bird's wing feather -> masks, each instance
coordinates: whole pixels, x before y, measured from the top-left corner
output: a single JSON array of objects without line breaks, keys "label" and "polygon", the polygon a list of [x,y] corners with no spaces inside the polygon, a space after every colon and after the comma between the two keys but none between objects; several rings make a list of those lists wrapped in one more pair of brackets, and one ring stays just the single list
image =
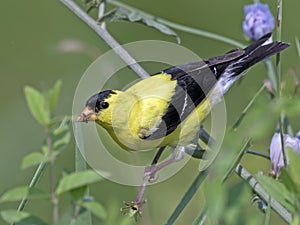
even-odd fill
[{"label": "bird's wing feather", "polygon": [[185,64],[174,67],[172,67],[161,72],[163,74],[169,74],[172,81],[176,81],[176,84],[173,96],[169,99],[168,106],[165,110],[161,121],[153,128],[151,133],[145,135],[143,139],[152,140],[164,137],[173,132],[178,126],[205,98],[214,85],[221,74],[231,61],[241,57],[245,51],[236,49],[229,52],[222,56],[215,57],[204,61],[198,61]]}]

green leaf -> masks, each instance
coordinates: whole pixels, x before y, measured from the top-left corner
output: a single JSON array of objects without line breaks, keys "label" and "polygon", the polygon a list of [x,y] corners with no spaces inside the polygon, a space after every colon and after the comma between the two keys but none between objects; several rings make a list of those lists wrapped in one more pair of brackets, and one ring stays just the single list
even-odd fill
[{"label": "green leaf", "polygon": [[48,225],[43,220],[33,215],[31,215],[27,212],[14,210],[8,210],[4,211],[1,211],[0,214],[3,220],[10,224],[19,225]]},{"label": "green leaf", "polygon": [[225,185],[221,185],[223,184],[218,180],[209,180],[211,181],[205,183],[205,194],[207,201],[208,212],[206,213],[214,220],[219,220],[226,209],[225,206],[226,206],[227,196],[228,191],[226,189]]},{"label": "green leaf", "polygon": [[2,219],[11,224],[14,223],[20,222],[22,220],[30,216],[30,214],[26,212],[22,211],[23,212],[20,212],[16,210],[7,210],[5,211],[1,211],[0,213],[0,217],[1,215]]},{"label": "green leaf", "polygon": [[30,217],[27,217],[16,223],[13,224],[16,225],[49,225],[43,221],[43,220],[36,216],[32,215],[28,216]]},{"label": "green leaf", "polygon": [[61,80],[58,80],[53,87],[53,88],[48,91],[47,95],[49,104],[49,108],[52,113],[55,108],[57,104],[61,88],[62,83]]},{"label": "green leaf", "polygon": [[38,122],[40,124],[43,126],[47,126],[49,124],[50,120],[50,114],[49,109],[47,105],[46,101],[43,95],[32,87],[26,86],[24,90],[25,91],[25,95],[28,106],[33,116]]},{"label": "green leaf", "polygon": [[69,143],[71,138],[70,130],[68,125],[63,125],[59,127],[52,132],[53,150],[58,152],[59,151],[63,150]]},{"label": "green leaf", "polygon": [[102,220],[106,219],[107,215],[105,208],[99,203],[98,202],[91,201],[83,203],[83,207],[84,207],[88,210],[94,215],[98,217],[98,218]]},{"label": "green leaf", "polygon": [[121,8],[116,8],[111,11],[107,13],[100,19],[100,23],[105,22],[114,22],[123,21],[138,22],[150,27],[152,27],[167,35],[174,36],[177,40],[177,41],[180,45],[180,38],[177,34],[177,33],[167,26],[157,21],[155,17],[145,15],[145,14],[139,11],[127,10],[129,9]]},{"label": "green leaf", "polygon": [[30,199],[34,199],[49,198],[50,196],[51,195],[39,189],[35,188],[30,188],[27,186],[20,186],[22,187],[17,187],[7,191],[0,197],[0,203],[15,201],[19,201],[25,199],[25,198]]},{"label": "green leaf", "polygon": [[47,157],[41,153],[39,152],[35,152],[31,153],[25,156],[22,161],[21,166],[22,169],[25,169],[30,167],[35,166],[43,162],[47,161]]},{"label": "green leaf", "polygon": [[0,197],[0,203],[11,201],[17,201],[22,200],[22,199],[27,197],[29,192],[29,188],[26,186],[20,186],[22,187],[17,187],[7,191]]},{"label": "green leaf", "polygon": [[61,179],[57,188],[56,193],[58,195],[65,192],[72,190],[79,187],[87,185],[93,183],[101,181],[103,179],[99,174],[92,170],[87,170],[85,171],[75,172],[68,175],[67,175]]},{"label": "green leaf", "polygon": [[298,193],[300,192],[300,173],[299,175],[300,167],[300,157],[293,149],[289,148],[287,148],[287,152],[289,161],[288,168],[288,172],[291,178],[294,182],[295,183],[298,190],[297,194]]},{"label": "green leaf", "polygon": [[[63,150],[65,149],[70,142],[71,138],[71,134],[70,132],[69,125],[65,124],[62,125],[52,131],[51,132],[52,145],[53,155],[55,157]],[[42,147],[42,152],[46,155],[48,155],[49,150],[47,145],[46,140],[44,144]]]},{"label": "green leaf", "polygon": [[283,183],[287,189],[293,193],[299,193],[299,188],[294,181],[288,172],[285,168],[282,168],[281,170],[281,174],[280,176],[283,182]]},{"label": "green leaf", "polygon": [[129,11],[123,8],[116,8],[108,12],[104,15],[103,16],[99,21],[101,23],[111,22],[115,22],[126,21],[128,17]]},{"label": "green leaf", "polygon": [[167,35],[174,36],[176,39],[178,44],[180,44],[181,41],[180,38],[175,31],[174,31],[165,25],[156,21],[155,18],[151,18],[153,19],[143,19],[142,22],[147,25],[147,26],[152,27]]},{"label": "green leaf", "polygon": [[143,19],[140,13],[139,13],[135,11],[131,11],[133,12],[129,12],[127,16],[128,16],[129,21],[133,22],[137,22],[142,20]]},{"label": "green leaf", "polygon": [[[75,211],[79,209],[74,209],[74,206],[66,209],[60,217],[59,225],[92,225],[90,213],[91,212],[86,209],[82,208],[78,211]],[[115,223],[118,224],[120,223]],[[104,224],[106,224],[105,222]]]},{"label": "green leaf", "polygon": [[271,196],[271,197],[275,199],[279,202],[287,209],[292,212],[296,211],[295,210],[295,200],[293,196],[283,184],[273,179],[272,177],[260,174],[256,174],[255,177],[257,180],[262,186]]},{"label": "green leaf", "polygon": [[74,202],[78,203],[76,204],[81,204],[82,201],[87,192],[87,186],[83,186],[78,188],[77,188],[70,191],[70,193]]}]

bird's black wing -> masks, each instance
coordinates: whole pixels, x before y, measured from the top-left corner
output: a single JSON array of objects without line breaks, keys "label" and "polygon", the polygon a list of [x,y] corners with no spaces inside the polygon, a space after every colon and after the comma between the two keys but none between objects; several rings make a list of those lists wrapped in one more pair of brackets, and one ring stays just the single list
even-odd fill
[{"label": "bird's black wing", "polygon": [[221,76],[228,79],[234,81],[234,77],[238,77],[244,73],[248,68],[261,61],[289,47],[289,44],[281,42],[268,42],[272,34],[268,33],[249,46],[242,50],[236,49],[232,50],[221,56],[214,57],[207,60],[194,62],[181,65],[164,70],[163,73],[170,74],[172,80],[176,80],[177,84],[175,89],[175,93],[171,99],[168,107],[160,123],[156,127],[151,134],[144,137],[144,139],[159,139],[173,132],[184,119],[204,100],[206,96]]},{"label": "bird's black wing", "polygon": [[175,89],[175,93],[171,99],[168,107],[160,122],[151,134],[144,137],[143,139],[152,140],[161,138],[173,132],[178,126],[206,97],[206,96],[215,84],[220,76],[231,61],[238,59],[244,54],[243,50],[235,49],[221,56],[216,57],[203,61],[197,61],[169,68],[160,72],[161,73],[165,73],[170,75],[172,80],[176,80],[177,84]]}]

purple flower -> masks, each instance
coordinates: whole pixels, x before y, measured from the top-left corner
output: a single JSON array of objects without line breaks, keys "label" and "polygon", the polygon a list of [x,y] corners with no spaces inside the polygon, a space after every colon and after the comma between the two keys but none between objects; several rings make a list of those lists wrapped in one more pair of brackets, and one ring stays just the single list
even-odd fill
[{"label": "purple flower", "polygon": [[[277,177],[280,175],[280,170],[284,165],[284,163],[282,151],[282,147],[280,134],[277,130],[273,136],[271,141],[270,148],[270,157],[272,164],[272,174]],[[292,148],[300,157],[300,130],[296,135],[295,137],[292,137],[286,134],[283,134],[284,144],[285,148],[288,147]]]},{"label": "purple flower", "polygon": [[268,33],[272,32],[275,26],[274,23],[274,18],[269,9],[268,5],[266,4],[254,3],[256,4],[246,5],[244,8],[245,19],[243,23],[243,28],[244,34],[254,41],[259,39],[261,37]]}]

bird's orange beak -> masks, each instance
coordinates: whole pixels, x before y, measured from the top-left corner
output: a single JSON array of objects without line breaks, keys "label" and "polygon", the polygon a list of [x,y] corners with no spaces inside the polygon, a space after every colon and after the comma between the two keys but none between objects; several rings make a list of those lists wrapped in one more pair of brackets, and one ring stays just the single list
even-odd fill
[{"label": "bird's orange beak", "polygon": [[97,116],[95,112],[90,108],[89,107],[85,107],[81,113],[76,120],[76,122],[86,122],[86,123],[90,121],[94,121],[97,120]]}]

